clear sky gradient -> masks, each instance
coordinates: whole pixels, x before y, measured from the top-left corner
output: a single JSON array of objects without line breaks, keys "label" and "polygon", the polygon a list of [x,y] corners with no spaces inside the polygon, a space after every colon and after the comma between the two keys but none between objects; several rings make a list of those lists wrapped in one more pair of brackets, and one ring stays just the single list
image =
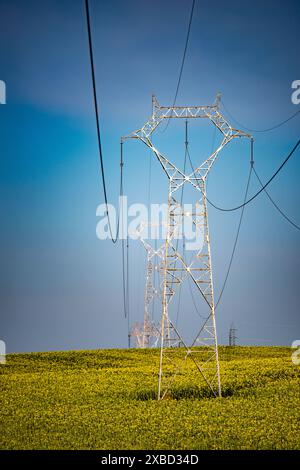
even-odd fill
[{"label": "clear sky gradient", "polygon": [[[127,324],[122,310],[121,247],[96,239],[96,208],[103,200],[97,144],[86,27],[83,0],[0,0],[0,78],[7,84],[7,105],[0,105],[0,158],[1,218],[0,249],[1,253],[0,290],[1,299],[0,338],[6,341],[8,351],[25,351],[127,347]],[[291,83],[300,77],[300,1],[255,0],[251,2],[197,0],[186,61],[177,104],[212,104],[218,90],[232,114],[246,126],[259,129],[272,126],[294,113],[298,107],[291,102]],[[154,0],[150,3],[138,0],[90,1],[103,146],[109,199],[115,205],[118,194],[120,136],[139,128],[147,119],[151,111],[151,94],[155,93],[162,104],[172,105],[185,39],[191,2],[186,0]],[[227,343],[229,325],[235,322],[239,344],[289,344],[300,337],[299,301],[299,233],[284,220],[263,194],[246,208],[236,255],[226,290],[216,314],[220,343]],[[222,154],[209,177],[208,195],[216,204],[226,207],[239,204],[243,197],[249,166],[249,144],[235,141]],[[257,170],[264,182],[274,172],[299,138],[300,120],[300,116],[272,132],[255,134],[255,160]],[[220,213],[209,207],[216,297],[219,292],[225,275],[237,227],[239,213]],[[125,143],[125,191],[130,203],[148,201],[149,153],[138,140]],[[296,223],[300,224],[299,187],[300,154],[299,149],[268,189],[279,205]],[[132,321],[141,319],[143,314],[144,254],[139,242],[130,242],[130,311]],[[172,122],[166,133],[157,138],[172,160],[184,161],[184,121],[179,126]],[[205,158],[212,139],[213,128],[192,123],[190,147],[195,164]],[[157,162],[152,160],[151,202],[166,202],[167,182]],[[181,323],[193,306],[185,293],[180,318]],[[251,196],[259,187],[254,177],[250,189]],[[194,327],[192,321],[186,327],[191,331]]]}]

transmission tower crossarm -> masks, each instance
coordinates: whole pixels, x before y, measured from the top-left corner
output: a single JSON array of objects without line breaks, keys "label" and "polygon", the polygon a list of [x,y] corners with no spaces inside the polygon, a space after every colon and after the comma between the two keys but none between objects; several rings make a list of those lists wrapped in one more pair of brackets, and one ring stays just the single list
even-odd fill
[{"label": "transmission tower crossarm", "polygon": [[155,95],[152,99],[152,115],[140,129],[134,131],[128,135],[123,137],[122,140],[134,138],[150,137],[153,132],[164,119],[210,119],[225,137],[231,134],[235,137],[252,137],[244,131],[235,128],[231,126],[221,113],[219,109],[219,105],[217,99],[215,104],[211,105],[189,106],[180,106],[176,105],[172,106],[161,106],[158,101]]},{"label": "transmission tower crossarm", "polygon": [[[197,189],[197,182],[199,178],[205,178],[216,160],[220,152],[232,139],[244,137],[252,139],[251,135],[243,131],[232,127],[220,112],[218,94],[215,103],[216,104],[203,106],[161,106],[158,102],[157,98],[153,94],[152,101],[152,114],[143,127],[121,138],[122,142],[127,139],[139,139],[153,151],[169,179],[177,180],[177,188],[183,185],[185,180],[190,181],[193,186]],[[209,119],[214,125],[223,135],[223,140],[217,149],[188,176],[178,168],[156,149],[150,138],[152,134],[162,121],[170,118],[185,119],[198,118]]]}]

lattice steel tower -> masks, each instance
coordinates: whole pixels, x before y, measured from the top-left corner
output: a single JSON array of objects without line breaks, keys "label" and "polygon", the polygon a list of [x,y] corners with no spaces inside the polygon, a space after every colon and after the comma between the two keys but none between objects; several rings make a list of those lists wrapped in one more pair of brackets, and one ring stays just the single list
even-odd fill
[{"label": "lattice steel tower", "polygon": [[[152,115],[142,128],[138,129],[122,139],[138,139],[151,149],[160,163],[168,179],[168,198],[167,231],[165,246],[165,258],[162,303],[161,336],[160,358],[158,392],[158,400],[166,397],[174,385],[175,378],[179,375],[188,357],[195,363],[195,370],[207,386],[209,392],[216,396],[221,396],[221,387],[215,314],[215,307],[211,255],[206,194],[206,179],[221,150],[233,139],[239,137],[252,137],[248,134],[232,127],[222,115],[219,109],[219,96],[218,94],[215,103],[207,106],[161,106],[154,95],[152,99]],[[160,123],[167,119],[208,119],[220,132],[222,136],[221,143],[205,161],[199,165],[189,174],[179,169],[154,146],[151,140],[152,133],[156,130]],[[174,320],[169,314],[169,305],[174,296],[177,287],[186,280],[189,276],[203,300],[207,310],[194,331],[194,337],[193,341],[187,341],[179,332]],[[192,221],[193,226],[203,241],[203,245],[201,249],[190,250],[189,261],[184,251],[179,249],[176,240],[184,217],[189,217]],[[192,213],[185,213],[180,200],[180,190],[184,185],[189,185],[195,192],[195,198]],[[175,348],[180,343],[184,348]],[[195,346],[204,346],[199,349]]]},{"label": "lattice steel tower", "polygon": [[232,323],[229,330],[229,346],[232,347],[236,346],[237,334],[236,336],[237,330],[234,324],[235,323]]},{"label": "lattice steel tower", "polygon": [[[144,306],[144,316],[142,325],[136,323],[132,331],[132,335],[136,337],[137,346],[143,348],[156,347],[160,337],[160,327],[155,322],[153,316],[155,303],[162,300],[161,280],[163,276],[165,261],[165,244],[153,247],[147,240],[148,236],[143,235],[145,228],[148,234],[148,229],[154,227],[159,229],[160,224],[149,223],[145,221],[141,223],[135,233],[135,235],[141,242],[146,252],[146,276],[145,283]],[[156,238],[154,242],[158,242]]]}]

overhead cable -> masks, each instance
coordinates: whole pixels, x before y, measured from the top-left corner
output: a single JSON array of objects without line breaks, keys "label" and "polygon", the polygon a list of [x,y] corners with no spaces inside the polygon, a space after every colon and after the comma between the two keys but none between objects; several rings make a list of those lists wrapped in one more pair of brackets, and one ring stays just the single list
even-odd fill
[{"label": "overhead cable", "polygon": [[[175,93],[173,101],[173,107],[175,106],[177,99],[180,85],[184,68],[185,62],[188,46],[191,28],[193,17],[195,4],[195,0],[193,0],[190,14],[187,32],[184,49],[179,75],[178,79]],[[161,133],[165,132],[169,125],[170,119],[169,117],[167,123],[165,127],[161,132]]]},{"label": "overhead cable", "polygon": [[[300,226],[299,226],[295,223],[283,212],[270,195],[268,191],[265,188],[264,191],[268,198],[277,210],[292,226],[298,230],[300,230]],[[255,168],[253,168],[253,170],[259,182],[262,187],[264,186]]]},{"label": "overhead cable", "polygon": [[252,129],[248,127],[245,126],[234,117],[225,104],[224,105],[223,99],[221,99],[221,103],[223,107],[226,112],[235,123],[242,128],[250,132],[259,133],[269,132],[278,128],[285,124],[294,118],[300,113],[300,109],[298,110],[286,119],[282,121],[271,127],[263,129]]},{"label": "overhead cable", "polygon": [[262,187],[262,188],[249,199],[245,202],[235,207],[231,208],[224,208],[220,207],[215,204],[206,196],[206,200],[208,201],[211,206],[218,210],[226,212],[229,212],[237,210],[243,207],[251,202],[270,184],[292,156],[296,150],[300,143],[300,138],[298,141],[285,159],[276,171]]},{"label": "overhead cable", "polygon": [[[103,154],[102,149],[101,137],[100,124],[97,95],[94,63],[92,37],[90,16],[89,7],[89,1],[85,0],[85,5],[87,25],[88,35],[89,50],[91,69],[93,90],[94,104],[96,119],[97,135],[99,156],[100,160],[100,165],[102,181],[105,204],[109,230],[112,242],[115,244],[117,242],[119,235],[119,213],[118,218],[116,231],[116,235],[113,236],[111,223],[110,216],[108,208],[108,203],[106,183]],[[120,196],[122,195],[123,189],[123,170],[122,147],[122,142],[121,145],[121,150],[120,173]]]}]

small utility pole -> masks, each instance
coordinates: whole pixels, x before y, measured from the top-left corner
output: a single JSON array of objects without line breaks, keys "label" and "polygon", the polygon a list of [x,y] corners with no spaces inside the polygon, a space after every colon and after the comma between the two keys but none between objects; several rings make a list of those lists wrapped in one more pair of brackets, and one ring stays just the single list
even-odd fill
[{"label": "small utility pole", "polygon": [[229,346],[233,347],[236,346],[236,342],[237,338],[236,334],[237,330],[235,327],[234,323],[232,323],[229,330]]},{"label": "small utility pole", "polygon": [[131,346],[131,333],[128,333],[128,347],[130,350]]}]

